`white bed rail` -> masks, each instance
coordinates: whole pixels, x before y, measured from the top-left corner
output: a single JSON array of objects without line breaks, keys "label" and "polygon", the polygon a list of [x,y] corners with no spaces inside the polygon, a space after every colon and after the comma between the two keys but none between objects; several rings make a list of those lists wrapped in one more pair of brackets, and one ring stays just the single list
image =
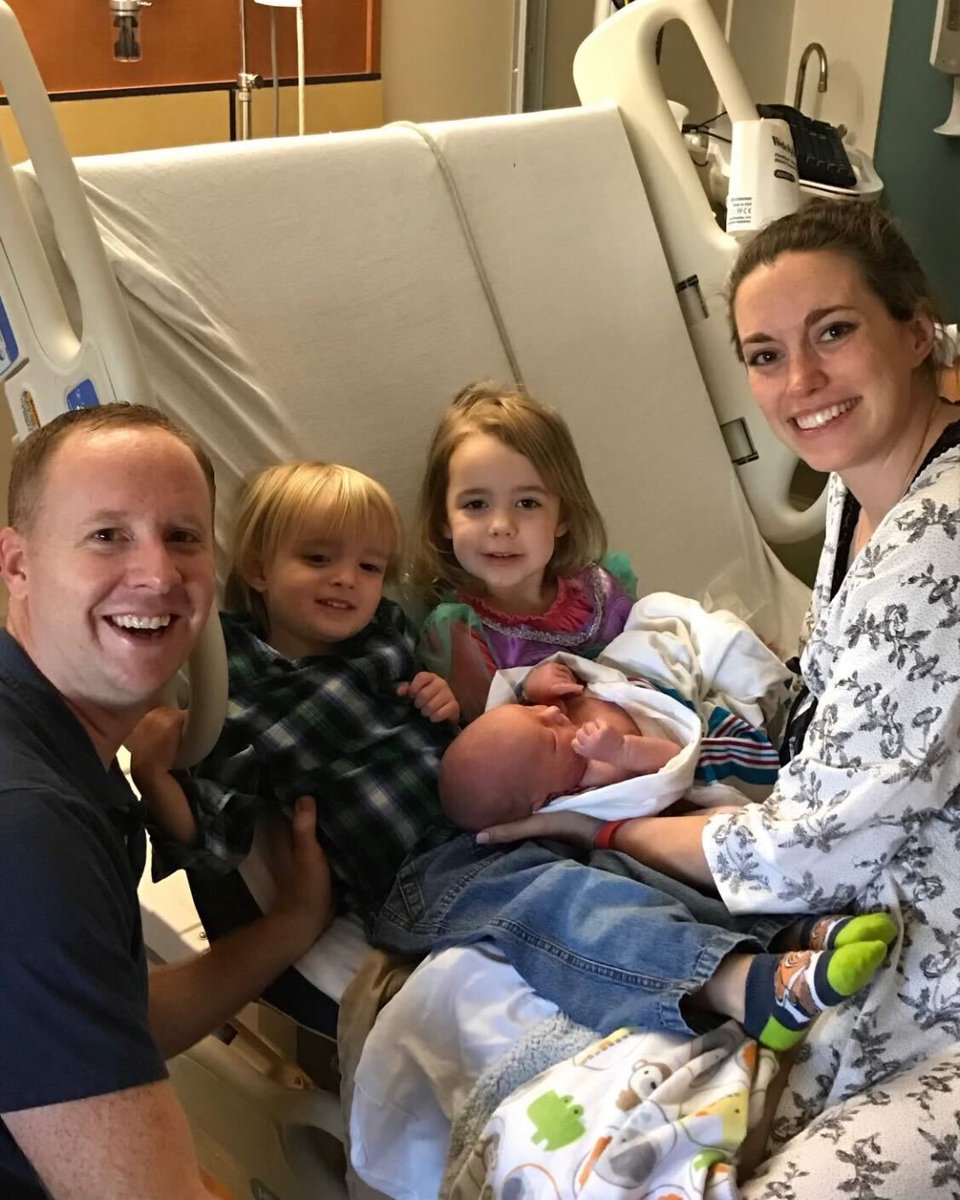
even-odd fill
[{"label": "white bed rail", "polygon": [[[65,147],[52,107],[15,14],[0,0],[0,77],[48,207],[61,253],[75,283],[82,325],[78,336],[71,325],[35,226],[22,197],[4,149],[0,144],[0,380],[20,439],[66,410],[119,401],[152,404],[154,399],[131,324],[72,161]],[[212,749],[223,723],[227,697],[226,658],[218,619],[214,615],[191,659],[192,705],[176,765],[190,766]]]},{"label": "white bed rail", "polygon": [[687,322],[697,359],[747,497],[763,536],[773,543],[798,542],[823,530],[826,494],[801,511],[789,499],[797,458],[769,432],[750,395],[743,368],[732,349],[723,292],[726,277],[736,255],[737,243],[719,227],[667,102],[656,60],[656,37],[666,22],[677,19],[688,25],[731,120],[756,119],[756,110],[708,0],[636,0],[597,26],[580,47],[574,61],[575,84],[583,104],[615,103],[618,107],[639,168]]},{"label": "white bed rail", "polygon": [[39,74],[16,17],[7,4],[0,1],[0,77],[47,202],[65,262],[74,277],[83,319],[79,338],[67,317],[30,215],[20,195],[7,157],[0,149],[0,314],[5,352],[0,374],[20,437],[67,409],[120,400],[149,403],[153,398],[128,317]]}]

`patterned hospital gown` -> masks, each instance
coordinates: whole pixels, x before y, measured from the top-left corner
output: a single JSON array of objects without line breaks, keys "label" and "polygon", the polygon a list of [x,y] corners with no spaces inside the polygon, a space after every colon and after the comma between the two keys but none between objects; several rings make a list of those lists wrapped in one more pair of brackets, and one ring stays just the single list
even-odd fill
[{"label": "patterned hospital gown", "polygon": [[820,1019],[790,1076],[774,1129],[775,1143],[789,1139],[825,1107],[960,1041],[960,448],[955,444],[926,466],[854,560],[834,597],[830,597],[845,490],[836,476],[830,482],[826,543],[815,585],[802,673],[818,705],[803,746],[766,802],[709,821],[703,843],[720,894],[733,912],[796,912],[888,908],[903,927],[902,944],[894,947],[891,962],[863,994]]}]

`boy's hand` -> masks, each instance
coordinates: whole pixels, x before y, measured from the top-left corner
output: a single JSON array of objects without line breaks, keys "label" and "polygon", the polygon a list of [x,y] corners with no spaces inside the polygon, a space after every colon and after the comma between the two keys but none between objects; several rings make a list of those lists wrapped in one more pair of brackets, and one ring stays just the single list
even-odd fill
[{"label": "boy's hand", "polygon": [[432,672],[420,671],[411,682],[400,684],[397,690],[398,695],[410,697],[419,711],[432,722],[448,721],[458,723],[460,716],[460,706],[446,680]]},{"label": "boy's hand", "polygon": [[571,745],[577,754],[586,759],[592,759],[615,764],[616,757],[625,742],[623,734],[601,721],[594,720],[585,723],[576,731]]},{"label": "boy's hand", "polygon": [[549,662],[538,665],[524,679],[522,692],[525,699],[532,704],[550,704],[563,697],[577,695],[583,692],[584,686],[576,677],[567,665],[556,662]]},{"label": "boy's hand", "polygon": [[136,726],[125,742],[131,756],[131,774],[134,780],[155,778],[171,771],[181,741],[186,714],[184,710],[172,707],[158,707],[147,713]]}]

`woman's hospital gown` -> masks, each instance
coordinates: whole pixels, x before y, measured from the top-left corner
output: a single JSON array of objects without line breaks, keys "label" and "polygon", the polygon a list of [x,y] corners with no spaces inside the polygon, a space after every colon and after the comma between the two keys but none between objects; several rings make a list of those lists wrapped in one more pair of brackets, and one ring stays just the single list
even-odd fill
[{"label": "woman's hospital gown", "polygon": [[802,665],[804,678],[819,703],[801,752],[788,764],[769,800],[733,815],[718,815],[707,825],[703,844],[720,894],[733,912],[799,912],[887,908],[902,926],[902,938],[869,989],[818,1020],[790,1076],[775,1126],[775,1141],[788,1139],[826,1107],[960,1041],[960,447],[953,446],[923,470],[855,558],[832,602],[830,597],[845,490],[837,477],[831,480],[825,549],[819,566]]}]

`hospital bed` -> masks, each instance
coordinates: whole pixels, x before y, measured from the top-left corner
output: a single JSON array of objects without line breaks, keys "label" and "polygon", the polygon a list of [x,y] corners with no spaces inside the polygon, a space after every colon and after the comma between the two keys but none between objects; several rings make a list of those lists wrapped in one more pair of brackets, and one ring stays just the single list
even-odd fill
[{"label": "hospital bed", "polygon": [[[614,547],[630,555],[644,592],[666,589],[735,608],[784,654],[793,650],[808,595],[768,546],[817,532],[822,508],[798,512],[789,500],[795,462],[759,422],[730,346],[720,287],[735,248],[717,226],[659,86],[653,58],[656,28],[674,15],[688,22],[732,117],[751,105],[706,0],[632,4],[596,31],[577,61],[583,109],[319,137],[157,151],[69,161],[16,19],[0,2],[0,75],[32,160],[14,171],[0,154],[0,375],[19,436],[66,408],[116,399],[154,402],[200,437],[215,460],[219,490],[217,536],[222,545],[240,482],[251,471],[278,459],[306,455],[348,462],[382,480],[410,516],[429,434],[440,408],[465,382],[481,377],[513,380],[559,407],[570,423]],[[211,1038],[173,1067],[207,1165],[243,1195],[338,1195],[336,1170],[311,1175],[317,1127],[337,1138],[343,1130],[332,1099],[277,1071],[267,1036],[261,1058]],[[180,934],[201,936],[180,882],[144,891],[147,937],[177,954]],[[192,731],[191,754],[200,754],[217,729],[217,701]],[[193,669],[194,682],[222,674],[215,636]],[[263,1150],[255,1168],[244,1159],[253,1141]]]}]

